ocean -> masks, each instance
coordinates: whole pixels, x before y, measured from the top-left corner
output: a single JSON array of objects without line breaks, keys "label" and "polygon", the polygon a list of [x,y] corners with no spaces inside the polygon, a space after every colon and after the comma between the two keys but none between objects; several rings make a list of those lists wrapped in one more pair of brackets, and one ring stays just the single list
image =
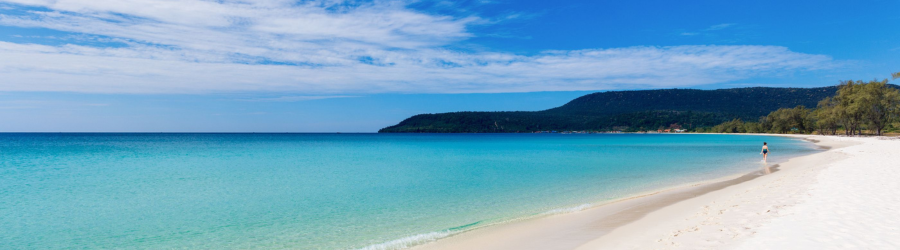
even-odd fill
[{"label": "ocean", "polygon": [[399,249],[481,227],[549,214],[571,212],[634,194],[757,170],[763,166],[759,152],[763,141],[770,143],[770,164],[792,157],[820,151],[810,143],[786,137],[733,135],[663,134],[114,134],[0,133],[0,246],[7,249]]}]

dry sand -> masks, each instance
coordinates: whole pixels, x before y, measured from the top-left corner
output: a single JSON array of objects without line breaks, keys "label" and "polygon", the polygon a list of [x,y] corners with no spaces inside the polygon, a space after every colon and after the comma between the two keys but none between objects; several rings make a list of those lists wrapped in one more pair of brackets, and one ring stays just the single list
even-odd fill
[{"label": "dry sand", "polygon": [[900,198],[896,194],[900,188],[900,140],[881,140],[877,138],[856,138],[813,136],[802,136],[832,150],[792,159],[786,162],[745,175],[725,178],[644,195],[577,212],[550,216],[476,230],[413,248],[418,250],[445,249],[672,249],[717,249],[730,248],[753,249],[845,248],[882,249],[900,249]]},{"label": "dry sand", "polygon": [[801,192],[799,204],[784,210],[780,216],[757,228],[758,233],[740,245],[736,249],[900,249],[900,140],[887,141],[874,138],[857,139],[853,138],[845,140],[863,140],[863,145],[838,149],[840,153],[850,155],[847,159],[830,164],[817,175],[817,182]]}]

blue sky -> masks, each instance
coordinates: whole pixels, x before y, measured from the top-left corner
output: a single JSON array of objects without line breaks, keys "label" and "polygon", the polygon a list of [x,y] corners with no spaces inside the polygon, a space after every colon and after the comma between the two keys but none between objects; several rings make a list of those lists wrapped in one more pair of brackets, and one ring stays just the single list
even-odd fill
[{"label": "blue sky", "polygon": [[415,114],[460,111],[539,110],[555,107],[583,94],[597,91],[678,87],[707,89],[754,86],[807,87],[833,85],[844,79],[884,79],[900,69],[900,1],[681,1],[306,1],[272,0],[243,1],[163,0],[0,0],[0,131],[87,132],[372,132]]}]

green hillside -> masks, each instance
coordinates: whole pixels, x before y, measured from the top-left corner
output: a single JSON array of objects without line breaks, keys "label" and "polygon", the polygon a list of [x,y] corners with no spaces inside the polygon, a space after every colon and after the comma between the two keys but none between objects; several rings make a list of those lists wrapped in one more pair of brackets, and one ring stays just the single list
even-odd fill
[{"label": "green hillside", "polygon": [[747,121],[754,121],[780,108],[789,108],[801,105],[814,108],[820,100],[835,94],[837,86],[816,88],[776,88],[760,87],[712,90],[676,89],[601,92],[590,94],[577,98],[562,106],[542,111],[526,112],[460,112],[417,115],[404,120],[396,125],[381,129],[379,133],[509,133],[553,130],[562,131],[592,130],[597,131],[617,130],[630,131],[653,130],[676,123],[686,128],[709,127],[737,118]]}]

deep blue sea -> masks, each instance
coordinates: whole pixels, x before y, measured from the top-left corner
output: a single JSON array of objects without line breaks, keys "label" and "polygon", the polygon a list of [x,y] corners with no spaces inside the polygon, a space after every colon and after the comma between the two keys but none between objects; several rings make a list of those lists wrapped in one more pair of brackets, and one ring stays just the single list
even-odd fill
[{"label": "deep blue sea", "polygon": [[809,143],[790,138],[740,135],[634,134],[0,134],[0,245],[4,249],[356,249],[396,249],[468,230],[517,219],[578,210],[592,205],[638,193],[761,169],[760,148],[764,140],[770,143],[770,163],[818,151]]}]

